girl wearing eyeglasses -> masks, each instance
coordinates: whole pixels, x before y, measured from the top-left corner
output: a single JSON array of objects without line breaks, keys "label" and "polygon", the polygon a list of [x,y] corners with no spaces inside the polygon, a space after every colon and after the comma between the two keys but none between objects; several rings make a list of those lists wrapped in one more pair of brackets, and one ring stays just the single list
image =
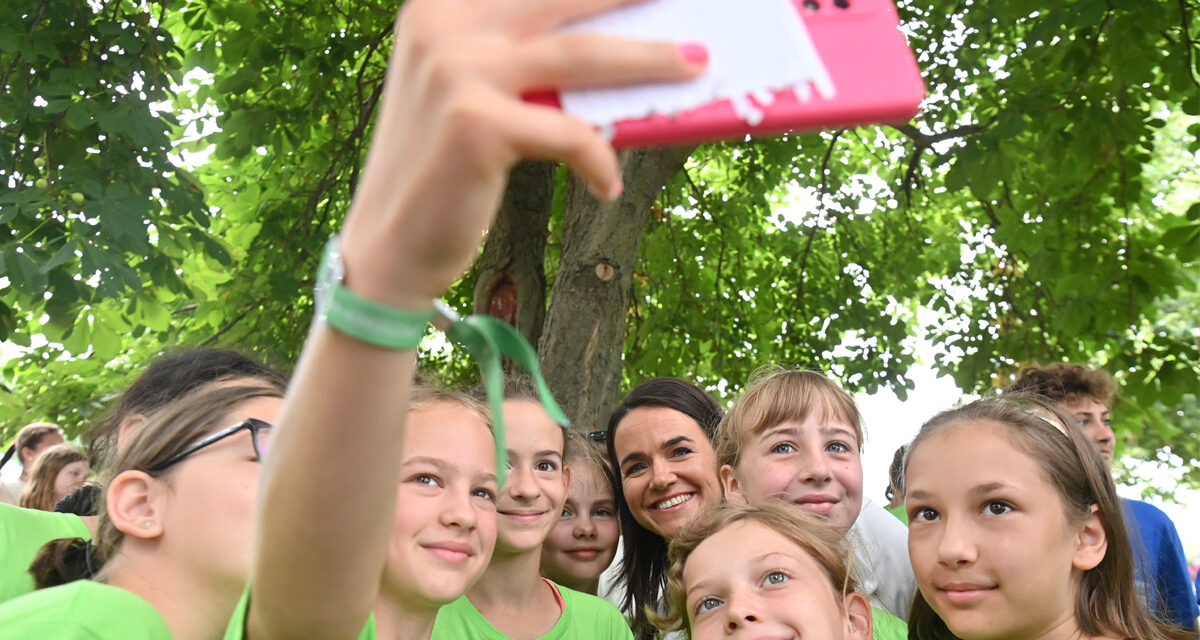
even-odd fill
[{"label": "girl wearing eyeglasses", "polygon": [[[8,638],[129,638],[195,640],[220,637],[248,578],[260,461],[265,452],[283,393],[279,386],[222,387],[190,395],[154,415],[112,462],[106,475],[104,505],[94,543],[80,552],[92,578],[30,593],[0,605],[0,627]],[[52,541],[42,553],[69,555],[81,549],[75,539]]]}]

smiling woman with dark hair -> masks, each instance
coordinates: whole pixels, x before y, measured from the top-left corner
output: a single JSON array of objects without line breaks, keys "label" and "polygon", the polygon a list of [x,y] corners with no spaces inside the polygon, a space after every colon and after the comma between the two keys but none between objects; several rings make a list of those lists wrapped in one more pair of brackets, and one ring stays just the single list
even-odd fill
[{"label": "smiling woman with dark hair", "polygon": [[607,444],[617,481],[614,489],[622,532],[623,554],[621,571],[624,587],[622,610],[631,618],[635,637],[652,638],[656,632],[645,613],[646,605],[656,607],[666,586],[667,550],[670,539],[705,507],[719,504],[722,499],[717,460],[712,441],[724,412],[709,394],[695,385],[677,378],[656,378],[637,386],[614,411],[608,423]]}]

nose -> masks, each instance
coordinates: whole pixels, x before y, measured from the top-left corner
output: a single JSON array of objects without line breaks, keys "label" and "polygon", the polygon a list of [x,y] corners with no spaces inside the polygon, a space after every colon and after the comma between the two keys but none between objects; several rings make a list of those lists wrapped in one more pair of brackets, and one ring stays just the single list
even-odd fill
[{"label": "nose", "polygon": [[950,567],[956,567],[972,563],[977,559],[977,549],[970,532],[970,528],[967,522],[956,523],[956,519],[948,518],[943,514],[943,524],[938,542],[938,560],[940,564]]},{"label": "nose", "polygon": [[476,527],[478,520],[478,514],[469,491],[463,490],[459,491],[450,490],[443,492],[441,508],[439,519],[444,526],[461,528],[470,530]]},{"label": "nose", "polygon": [[829,481],[832,476],[830,467],[823,451],[818,448],[809,450],[802,458],[800,471],[799,475],[801,480],[806,483],[823,484]]},{"label": "nose", "polygon": [[652,465],[651,487],[655,489],[664,489],[668,487],[676,481],[677,477],[665,461],[654,461]]},{"label": "nose", "polygon": [[752,598],[736,589],[729,593],[725,608],[726,621],[725,626],[727,633],[731,633],[759,621],[759,616]]},{"label": "nose", "polygon": [[523,466],[519,466],[511,470],[511,473],[507,482],[506,491],[512,498],[520,502],[529,502],[536,498],[539,494],[539,490],[531,469]]},{"label": "nose", "polygon": [[576,520],[575,526],[573,530],[573,536],[578,539],[595,538],[597,534],[595,525],[590,516],[586,515],[580,515]]}]

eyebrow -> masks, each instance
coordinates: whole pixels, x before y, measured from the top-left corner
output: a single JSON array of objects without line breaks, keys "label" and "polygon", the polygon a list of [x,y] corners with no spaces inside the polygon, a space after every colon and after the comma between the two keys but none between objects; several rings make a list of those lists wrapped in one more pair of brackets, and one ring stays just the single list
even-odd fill
[{"label": "eyebrow", "polygon": [[451,461],[446,459],[429,456],[417,456],[403,461],[401,466],[405,466],[422,463],[431,465],[440,469],[457,469],[457,465]]},{"label": "eyebrow", "polygon": [[[666,441],[659,445],[659,450],[665,450],[684,442],[695,444],[694,440],[686,436],[681,435]],[[645,458],[646,454],[640,451],[629,454],[622,459],[619,466],[623,467],[629,462],[638,459]]]},{"label": "eyebrow", "polygon": [[[987,482],[971,488],[968,492],[973,495],[982,495],[991,493],[1002,489],[1011,488],[1011,485],[1003,482]],[[917,489],[907,492],[907,497],[916,500],[925,500],[930,498],[934,495],[930,492]]]}]

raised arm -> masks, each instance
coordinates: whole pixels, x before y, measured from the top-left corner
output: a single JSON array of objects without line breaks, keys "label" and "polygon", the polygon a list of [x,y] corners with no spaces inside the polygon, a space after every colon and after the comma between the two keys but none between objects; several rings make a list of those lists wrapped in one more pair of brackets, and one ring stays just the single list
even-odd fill
[{"label": "raised arm", "polygon": [[[589,126],[552,108],[525,103],[518,97],[528,90],[683,79],[700,71],[675,44],[630,42],[551,32],[557,25],[631,0],[408,0],[398,19],[386,90],[361,184],[341,235],[346,287],[363,298],[398,309],[423,312],[467,269],[496,210],[511,166],[522,157],[562,159],[602,197],[615,198],[621,190],[616,156],[604,139]],[[395,505],[404,418],[416,352],[385,350],[321,325],[312,331],[300,359],[263,474],[248,630],[253,639],[305,637],[352,638],[358,635],[377,597]]]}]

